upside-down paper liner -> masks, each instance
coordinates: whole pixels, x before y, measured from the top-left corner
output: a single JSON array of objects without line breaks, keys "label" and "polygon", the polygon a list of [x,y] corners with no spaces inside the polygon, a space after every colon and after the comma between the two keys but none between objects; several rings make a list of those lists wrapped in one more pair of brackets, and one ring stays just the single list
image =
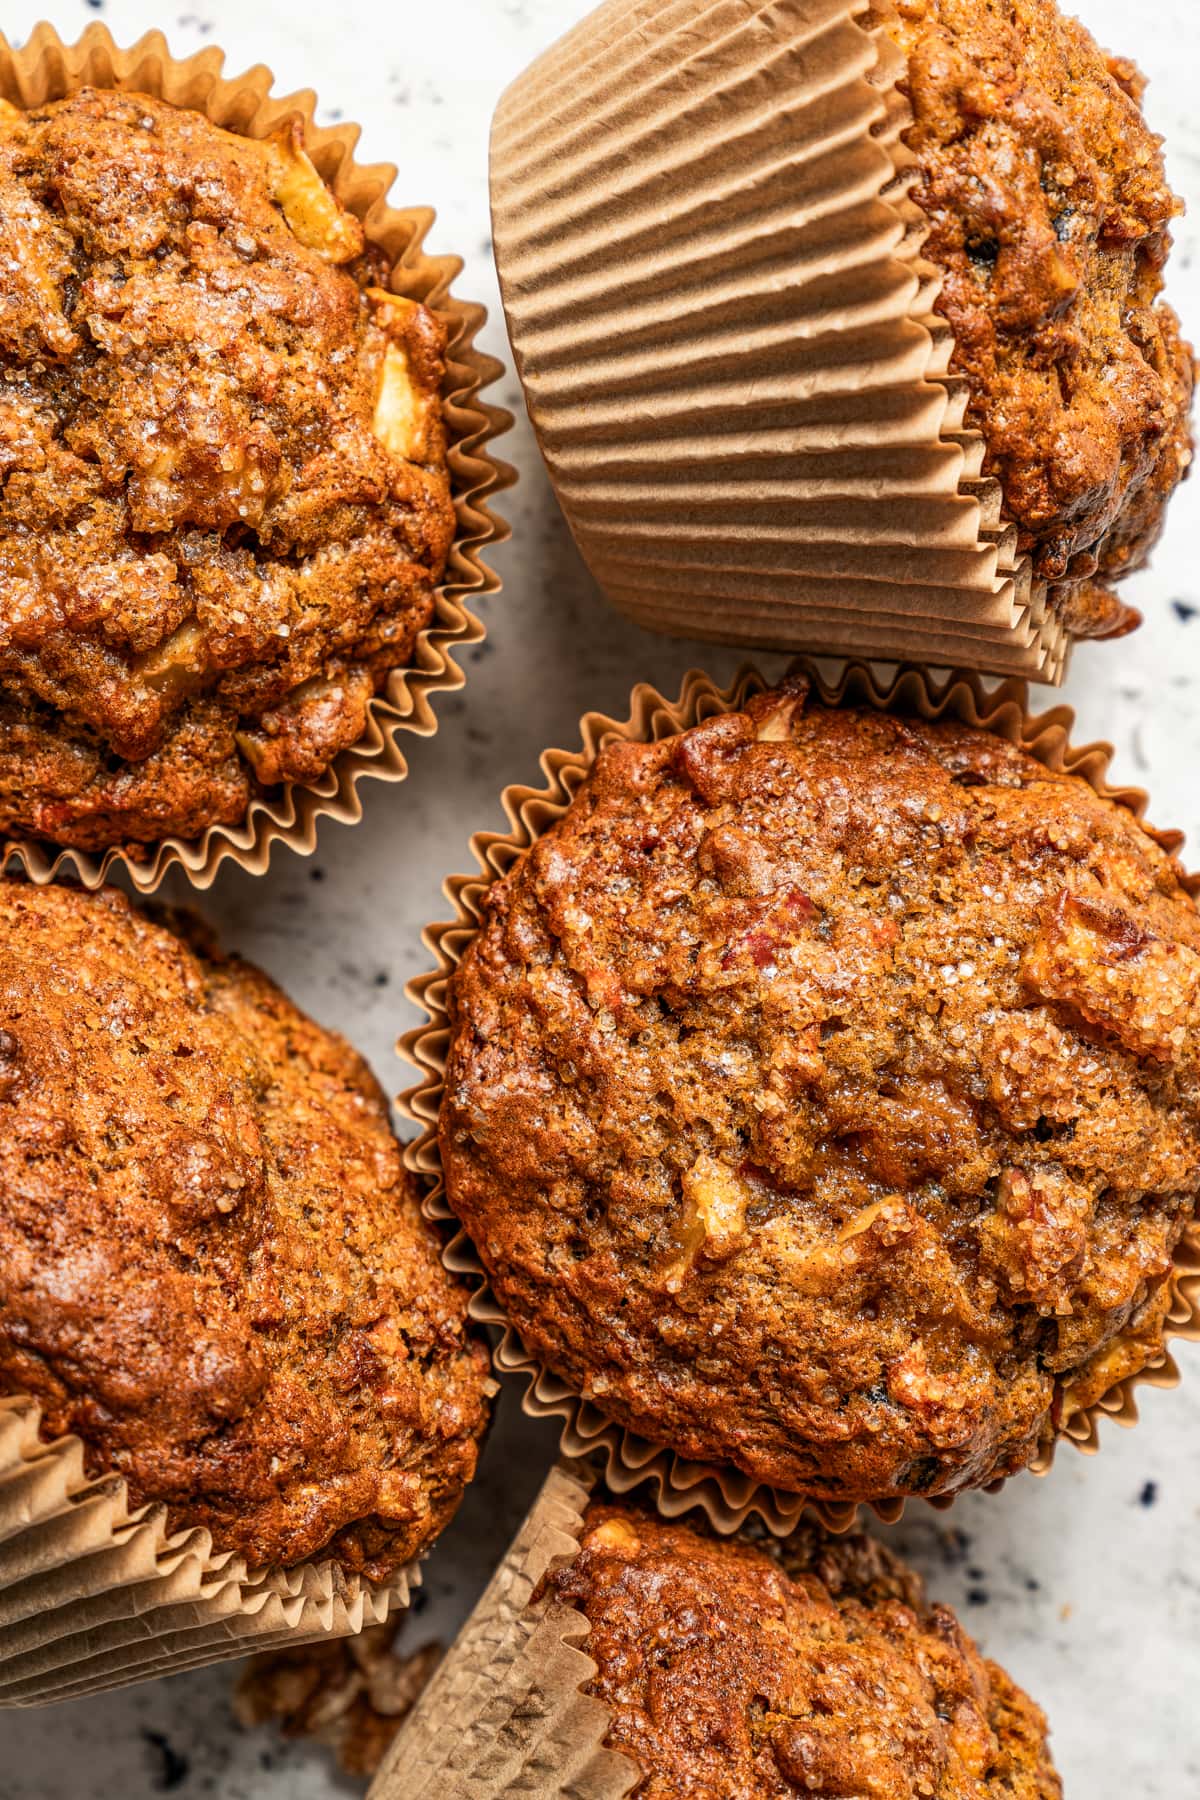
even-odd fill
[{"label": "upside-down paper liner", "polygon": [[94,889],[120,866],[142,893],[155,890],[171,867],[179,865],[196,888],[208,888],[226,857],[255,874],[264,872],[277,842],[307,856],[315,847],[320,819],[357,822],[363,810],[357,784],[366,777],[399,782],[408,771],[400,740],[408,733],[427,738],[437,730],[433,696],[462,687],[464,675],[455,655],[485,636],[468,599],[498,591],[500,584],[481,553],[508,533],[489,508],[490,498],[514,480],[513,470],[492,457],[488,444],[511,424],[510,415],[478,398],[503,367],[474,346],[486,312],[450,292],[461,259],[427,254],[422,243],[435,215],[428,207],[392,207],[386,198],[397,171],[387,164],[357,165],[353,156],[360,129],[352,123],[323,127],[314,123],[315,93],[272,96],[272,73],[261,64],[232,79],[221,74],[225,54],[213,45],[176,62],[160,32],[149,32],[126,51],[117,47],[106,28],[97,22],[73,45],[64,44],[49,24],[39,24],[19,51],[0,34],[0,97],[30,109],[88,85],[137,91],[201,112],[220,126],[249,137],[263,137],[287,117],[302,119],[307,151],[322,177],[392,262],[391,289],[427,304],[448,326],[447,376],[443,396],[456,531],[431,625],[420,633],[410,665],[391,672],[384,692],[371,703],[364,735],[311,784],[287,784],[271,797],[255,799],[239,825],[211,827],[196,839],[168,838],[156,845],[115,848],[99,855],[20,838],[0,838],[0,868],[13,862],[40,884],[65,871]]},{"label": "upside-down paper liner", "polygon": [[[400,1051],[423,1077],[400,1101],[422,1134],[405,1149],[410,1168],[433,1181],[425,1205],[430,1218],[456,1225],[446,1199],[436,1131],[449,1038],[445,1001],[448,981],[476,933],[485,891],[566,811],[601,747],[614,740],[657,741],[719,713],[737,710],[768,685],[755,669],[744,669],[725,691],[700,670],[688,673],[674,702],[644,683],[633,688],[629,718],[620,721],[592,712],[581,719],[581,749],[542,754],[543,787],[509,786],[501,796],[510,830],[475,834],[471,842],[478,872],[451,877],[443,886],[457,916],[427,929],[423,939],[436,959],[436,970],[411,982],[406,992],[429,1018],[401,1040]],[[562,1420],[561,1448],[566,1456],[600,1458],[608,1486],[618,1495],[649,1481],[664,1515],[677,1516],[700,1504],[717,1530],[733,1532],[754,1512],[778,1535],[790,1533],[807,1505],[835,1532],[851,1528],[859,1510],[851,1503],[818,1501],[764,1486],[735,1470],[690,1460],[619,1426],[529,1355],[497,1302],[471,1242],[460,1229],[443,1251],[448,1268],[476,1283],[471,1314],[502,1333],[494,1358],[500,1371],[525,1378],[525,1411]],[[1109,786],[1110,744],[1071,745],[1072,711],[1064,705],[1033,715],[1024,682],[1010,679],[988,690],[976,675],[955,673],[940,682],[921,670],[904,668],[885,681],[864,664],[851,664],[830,682],[816,664],[803,659],[794,666],[811,678],[815,694],[827,705],[850,703],[918,714],[927,720],[949,715],[1016,743],[1046,767],[1083,777],[1097,793],[1129,809],[1173,857],[1183,842],[1181,833],[1157,831],[1143,820],[1147,797],[1141,790]],[[1059,1432],[1088,1453],[1098,1449],[1098,1422],[1104,1415],[1130,1426],[1137,1418],[1135,1391],[1140,1384],[1167,1388],[1179,1381],[1176,1365],[1167,1350],[1160,1361],[1121,1381],[1091,1406],[1062,1414]],[[1175,1252],[1166,1335],[1200,1339],[1200,1218],[1188,1226]],[[875,1512],[888,1523],[901,1514],[902,1500],[875,1502]],[[1030,1465],[1040,1475],[1051,1467],[1053,1442]],[[1199,875],[1182,877],[1193,898],[1200,892]],[[932,1504],[949,1505],[953,1496],[940,1496]]]},{"label": "upside-down paper liner", "polygon": [[357,1632],[406,1604],[421,1575],[413,1564],[384,1583],[375,1585],[327,1560],[313,1560],[290,1569],[249,1570],[238,1555],[214,1550],[207,1530],[169,1531],[163,1506],[130,1509],[126,1485],[120,1477],[87,1478],[81,1441],[71,1435],[47,1442],[39,1436],[39,1408],[25,1397],[0,1398],[0,1708],[41,1704],[113,1688],[271,1647]]},{"label": "upside-down paper liner", "polygon": [[577,1608],[547,1596],[532,1598],[548,1568],[576,1555],[594,1471],[564,1463],[554,1467],[477,1606],[398,1734],[370,1790],[367,1800],[481,1800],[485,1795],[570,1796],[572,1800],[621,1800],[639,1779],[630,1759],[602,1746],[611,1718],[605,1705],[581,1691],[596,1672],[585,1646],[589,1623]]},{"label": "upside-down paper liner", "polygon": [[954,339],[934,308],[940,273],[920,255],[927,223],[909,195],[916,163],[900,137],[912,114],[897,84],[905,62],[885,27],[886,1],[838,0],[608,0],[532,65],[502,97],[493,124],[491,174],[494,243],[509,334],[533,424],[565,516],[598,583],[626,615],[654,631],[756,647],[922,661],[1060,681],[1069,645],[1062,623],[1003,516],[999,484],[983,476],[984,440],[965,424],[967,387],[950,369]]}]

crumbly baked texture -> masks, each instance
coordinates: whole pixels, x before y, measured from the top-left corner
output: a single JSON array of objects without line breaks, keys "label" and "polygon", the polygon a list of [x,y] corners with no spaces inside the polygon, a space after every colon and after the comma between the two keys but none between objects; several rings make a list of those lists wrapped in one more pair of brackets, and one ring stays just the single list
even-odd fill
[{"label": "crumbly baked texture", "polygon": [[465,1293],[445,1272],[389,1127],[385,1100],[361,1058],[340,1038],[313,1025],[258,970],[222,954],[191,920],[151,921],[114,890],[95,895],[0,882],[0,1391],[33,1394],[41,1403],[44,1436],[80,1435],[90,1473],[120,1472],[135,1504],[165,1502],[172,1527],[207,1526],[218,1548],[240,1551],[253,1567],[295,1563],[320,1552],[380,1580],[421,1551],[450,1518],[473,1471],[486,1416],[487,1352],[467,1323]]},{"label": "crumbly baked texture", "polygon": [[239,1723],[249,1728],[274,1723],[283,1737],[327,1744],[346,1775],[369,1778],[376,1773],[397,1732],[443,1657],[442,1647],[432,1643],[406,1655],[397,1653],[396,1638],[410,1615],[397,1610],[387,1622],[351,1636],[280,1648],[249,1659],[242,1667],[234,1697],[234,1710]]},{"label": "crumbly baked texture", "polygon": [[476,1244],[497,1295],[532,1352],[617,1421],[690,1457],[729,1461],[763,1482],[836,1500],[948,1492],[1022,1468],[1068,1417],[1160,1353],[1173,1250],[1200,1194],[1200,917],[1168,855],[1124,808],[981,729],[811,703],[799,679],[668,740],[609,744],[566,813],[486,896],[484,922],[449,986],[451,1033],[439,1135],[450,1203]]},{"label": "crumbly baked texture", "polygon": [[579,1554],[544,1584],[556,1597],[580,1608],[591,1624],[585,1648],[598,1670],[587,1689],[613,1711],[607,1744],[631,1757],[642,1774],[632,1793],[640,1800],[780,1800],[813,1793],[876,1800],[1059,1800],[1063,1789],[1049,1758],[1044,1715],[996,1664],[985,1662],[948,1607],[926,1604],[919,1579],[881,1546],[862,1536],[834,1540],[812,1530],[783,1543],[726,1541],[627,1507],[593,1504],[587,1511]]},{"label": "crumbly baked texture", "polygon": [[1192,359],[1173,310],[1160,299],[1171,219],[1182,209],[1166,182],[1160,140],[1147,126],[1140,107],[1144,83],[1131,62],[1103,54],[1087,31],[1049,0],[894,0],[880,14],[907,57],[906,91],[915,117],[905,138],[919,166],[913,196],[930,221],[924,253],[943,273],[937,308],[953,329],[955,369],[968,379],[968,420],[986,440],[985,468],[1002,483],[1005,511],[1073,631],[1104,636],[1134,623],[1108,584],[1142,562],[1160,533],[1166,501],[1189,465]]},{"label": "crumbly baked texture", "polygon": [[425,307],[387,292],[388,264],[325,186],[305,153],[297,120],[262,143],[225,133],[201,116],[142,95],[88,89],[28,114],[0,101],[0,829],[92,850],[240,821],[252,799],[289,781],[310,782],[364,732],[368,704],[429,622],[454,529],[440,402],[446,332]]}]

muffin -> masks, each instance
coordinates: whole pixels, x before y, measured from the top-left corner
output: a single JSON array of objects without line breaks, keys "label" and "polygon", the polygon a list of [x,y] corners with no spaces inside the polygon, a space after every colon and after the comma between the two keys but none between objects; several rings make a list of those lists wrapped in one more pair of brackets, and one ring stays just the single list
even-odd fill
[{"label": "muffin", "polygon": [[426,307],[386,291],[389,263],[316,174],[294,118],[262,142],[238,137],[192,112],[144,95],[88,88],[26,113],[0,102],[0,196],[6,250],[0,262],[0,830],[91,851],[238,823],[254,799],[321,778],[339,752],[363,737],[369,704],[430,622],[455,527],[440,401],[446,350],[444,326]]},{"label": "muffin", "polygon": [[1191,462],[1192,359],[1174,312],[1161,299],[1171,220],[1182,209],[1166,182],[1161,145],[1141,114],[1143,81],[1130,61],[1105,55],[1084,28],[1045,0],[897,0],[878,15],[907,58],[901,84],[914,114],[905,138],[918,166],[912,195],[930,223],[923,252],[943,277],[936,307],[953,332],[952,369],[967,379],[967,421],[984,436],[986,471],[1000,480],[1006,515],[1073,632],[1098,636],[1121,627],[1125,612],[1107,584],[1143,562],[1160,533],[1166,501]]},{"label": "muffin", "polygon": [[546,1590],[584,1613],[591,1627],[584,1647],[598,1668],[586,1690],[612,1711],[607,1745],[633,1759],[640,1775],[631,1793],[641,1800],[773,1800],[815,1793],[878,1800],[1057,1800],[1063,1790],[1049,1758],[1044,1715],[998,1666],[984,1660],[949,1608],[926,1603],[919,1579],[880,1545],[863,1536],[835,1540],[814,1529],[787,1540],[725,1541],[631,1508],[593,1503],[586,1513],[579,1555],[547,1577]]},{"label": "muffin", "polygon": [[1191,357],[1160,294],[1175,202],[1132,65],[1106,56],[1048,0],[882,0],[682,9],[670,0],[606,0],[519,76],[497,106],[490,164],[496,258],[514,356],[549,473],[581,552],[609,601],[649,630],[752,647],[921,661],[1060,682],[1076,636],[1111,636],[1137,622],[1111,585],[1149,553],[1169,495],[1190,462]]},{"label": "muffin", "polygon": [[420,1554],[450,1517],[473,1473],[486,1417],[487,1351],[468,1325],[465,1293],[444,1270],[389,1127],[385,1100],[362,1060],[343,1040],[311,1023],[257,969],[224,955],[192,920],[148,918],[113,889],[98,894],[0,883],[0,1392],[36,1398],[46,1439],[78,1434],[89,1474],[123,1476],[132,1506],[163,1503],[171,1529],[206,1527],[217,1550],[237,1551],[251,1568],[293,1565],[318,1555],[380,1581]]},{"label": "muffin", "polygon": [[446,1064],[438,1133],[448,1203],[472,1238],[497,1298],[532,1356],[613,1421],[685,1457],[734,1465],[755,1481],[833,1502],[879,1501],[987,1484],[1034,1461],[1076,1414],[1161,1356],[1174,1251],[1200,1193],[1200,1091],[1193,1048],[1200,1001],[1200,918],[1172,858],[1129,810],[987,730],[865,708],[816,704],[802,678],[658,742],[609,741],[562,815],[482,898],[482,924],[448,983]]}]

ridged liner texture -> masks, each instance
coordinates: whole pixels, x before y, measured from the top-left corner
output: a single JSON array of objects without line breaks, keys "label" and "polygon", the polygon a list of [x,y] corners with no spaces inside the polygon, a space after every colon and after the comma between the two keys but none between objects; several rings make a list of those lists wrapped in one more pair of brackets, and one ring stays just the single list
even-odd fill
[{"label": "ridged liner texture", "polygon": [[[478,930],[485,892],[568,808],[601,748],[617,739],[649,742],[672,736],[712,716],[738,710],[771,684],[748,666],[723,690],[700,670],[689,672],[675,701],[645,683],[632,689],[630,715],[621,721],[593,712],[582,718],[580,750],[548,750],[540,757],[544,786],[510,785],[500,797],[511,828],[506,832],[480,832],[470,840],[478,870],[443,883],[455,918],[426,928],[423,938],[437,967],[408,984],[406,994],[429,1018],[401,1039],[398,1051],[422,1076],[401,1098],[399,1103],[421,1133],[404,1152],[409,1168],[432,1182],[425,1204],[428,1217],[450,1228],[443,1259],[449,1269],[475,1283],[471,1314],[500,1333],[493,1357],[498,1371],[524,1379],[523,1408],[530,1416],[560,1418],[563,1455],[600,1461],[608,1488],[620,1495],[649,1482],[663,1515],[676,1518],[698,1505],[720,1533],[736,1532],[753,1512],[778,1536],[794,1530],[807,1506],[836,1533],[852,1529],[861,1510],[855,1503],[821,1501],[771,1488],[727,1467],[689,1460],[616,1424],[530,1355],[504,1316],[473,1246],[447,1204],[436,1130],[450,1035],[445,1004],[448,982]],[[1144,820],[1147,797],[1143,790],[1107,784],[1113,747],[1105,743],[1072,746],[1073,711],[1061,705],[1039,714],[1029,712],[1027,684],[1012,678],[988,689],[976,674],[955,672],[940,680],[913,666],[884,674],[863,663],[848,664],[829,678],[817,662],[801,657],[792,669],[810,676],[815,694],[825,705],[851,704],[960,720],[1016,743],[1047,768],[1080,776],[1098,793],[1129,809],[1173,858],[1184,843],[1181,832],[1158,831]],[[1105,1416],[1129,1427],[1137,1421],[1136,1388],[1176,1386],[1180,1376],[1168,1350],[1161,1361],[1122,1381],[1088,1408],[1063,1413],[1059,1432],[1086,1453],[1099,1449],[1098,1424]],[[1176,1249],[1166,1335],[1200,1341],[1200,1208]],[[872,1510],[889,1524],[904,1512],[903,1499],[874,1502]],[[1029,1467],[1045,1475],[1053,1460],[1053,1442]],[[1200,894],[1200,874],[1180,877],[1193,898]],[[940,1509],[953,1503],[953,1495],[928,1501]]]},{"label": "ridged liner texture", "polygon": [[414,1563],[380,1585],[344,1571],[334,1562],[315,1560],[287,1569],[250,1570],[236,1554],[215,1551],[205,1529],[169,1532],[161,1505],[131,1510],[125,1481],[117,1476],[88,1479],[81,1441],[72,1435],[46,1442],[39,1435],[39,1409],[32,1400],[0,1398],[0,1708],[28,1707],[99,1692],[266,1649],[355,1633],[407,1605],[421,1574]]},{"label": "ridged liner texture", "polygon": [[607,1707],[581,1691],[597,1671],[585,1648],[590,1624],[577,1608],[546,1596],[530,1604],[544,1573],[577,1555],[594,1470],[564,1462],[552,1470],[484,1594],[398,1734],[369,1792],[368,1800],[497,1800],[501,1795],[578,1800],[621,1800],[639,1780],[632,1760],[602,1746],[611,1721]]},{"label": "ridged liner texture", "polygon": [[502,98],[493,123],[491,175],[494,241],[509,334],[533,423],[563,510],[594,576],[619,610],[652,631],[763,648],[907,659],[1061,681],[1069,639],[1002,514],[999,484],[982,476],[984,440],[964,425],[967,385],[949,372],[954,340],[933,308],[941,276],[920,254],[927,223],[909,195],[916,163],[900,139],[911,113],[897,86],[904,58],[884,29],[861,24],[869,0],[608,0],[522,74]]},{"label": "ridged liner texture", "polygon": [[363,815],[358,783],[367,777],[396,783],[407,775],[402,735],[432,736],[437,728],[432,696],[462,687],[465,678],[455,654],[486,635],[468,598],[499,592],[500,581],[483,560],[484,550],[508,537],[508,527],[490,511],[491,497],[515,481],[515,471],[492,456],[489,442],[511,426],[511,414],[478,398],[504,367],[474,346],[487,312],[450,292],[462,259],[425,253],[422,242],[436,215],[427,207],[396,208],[386,201],[397,171],[389,164],[357,165],[353,157],[360,127],[345,122],[328,128],[313,122],[317,96],[311,91],[272,96],[273,75],[261,64],[232,79],[222,75],[224,52],[213,46],[176,62],[161,32],[151,31],[124,51],[99,22],[68,46],[47,23],[37,25],[19,50],[0,34],[0,96],[26,109],[55,100],[85,85],[138,91],[199,112],[227,130],[260,139],[289,116],[303,120],[306,149],[324,180],[392,261],[390,288],[427,304],[448,326],[449,344],[443,404],[457,528],[444,579],[436,591],[434,622],[419,635],[411,665],[391,671],[384,693],[371,702],[364,738],[347,750],[312,784],[286,784],[274,798],[254,800],[244,821],[235,826],[213,826],[197,839],[168,838],[156,845],[111,848],[101,856],[31,840],[0,837],[0,869],[15,865],[40,884],[66,872],[89,889],[99,887],[120,867],[140,892],[152,892],[178,865],[196,888],[208,888],[226,858],[254,874],[264,873],[277,842],[311,855],[323,817],[351,824]]}]

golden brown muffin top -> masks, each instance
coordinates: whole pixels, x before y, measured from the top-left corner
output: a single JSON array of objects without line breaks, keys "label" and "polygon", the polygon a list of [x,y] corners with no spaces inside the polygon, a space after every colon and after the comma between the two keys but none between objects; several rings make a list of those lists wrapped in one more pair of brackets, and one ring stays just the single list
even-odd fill
[{"label": "golden brown muffin top", "polygon": [[632,1793],[640,1800],[780,1800],[814,1794],[860,1800],[1059,1800],[1063,1789],[1049,1759],[1044,1715],[996,1664],[985,1662],[948,1607],[926,1604],[919,1578],[865,1535],[838,1540],[810,1529],[783,1543],[726,1541],[629,1507],[593,1503],[587,1510],[579,1555],[548,1577],[547,1589],[585,1614],[591,1627],[584,1649],[598,1666],[588,1690],[612,1710],[608,1745],[631,1757],[642,1774]]},{"label": "golden brown muffin top", "polygon": [[426,308],[385,291],[389,268],[308,161],[298,120],[257,143],[147,96],[87,89],[28,114],[0,101],[0,828],[87,848],[197,834],[212,823],[239,821],[252,797],[285,781],[312,781],[363,732],[368,702],[429,622],[454,527],[440,407],[446,333]]},{"label": "golden brown muffin top", "polygon": [[172,1528],[207,1526],[218,1548],[240,1551],[252,1566],[292,1564],[321,1552],[380,1580],[424,1549],[452,1514],[474,1467],[486,1416],[487,1353],[467,1324],[465,1292],[448,1277],[389,1128],[385,1100],[361,1058],[340,1038],[315,1026],[257,969],[221,954],[192,921],[152,922],[113,889],[98,895],[0,882],[0,1391],[31,1394],[41,1402],[44,1434],[79,1433],[90,1473],[120,1472],[135,1504],[165,1502]]},{"label": "golden brown muffin top", "polygon": [[533,1353],[617,1421],[686,1456],[732,1463],[759,1480],[832,1499],[866,1499],[979,1485],[1026,1465],[1063,1419],[1159,1353],[1173,1250],[1200,1194],[1200,917],[1171,860],[1128,810],[982,729],[812,703],[801,679],[660,743],[616,742],[603,750],[567,812],[486,896],[484,922],[449,986],[451,1034],[439,1133],[449,1201],[475,1242],[498,1297]]},{"label": "golden brown muffin top", "polygon": [[1191,355],[1172,310],[1159,299],[1172,219],[1181,209],[1165,178],[1160,139],[1147,128],[1140,106],[1143,84],[1132,64],[1101,52],[1087,31],[1048,0],[895,0],[880,12],[909,61],[903,85],[915,117],[906,139],[919,164],[913,196],[930,220],[924,254],[943,272],[937,307],[954,332],[953,368],[968,378],[968,420],[986,440],[985,467],[1002,485],[1005,508],[1038,575],[1057,585],[1072,629],[1097,635],[1121,628],[1127,612],[1104,585],[1142,562],[1158,536],[1166,501],[1190,462]]}]

